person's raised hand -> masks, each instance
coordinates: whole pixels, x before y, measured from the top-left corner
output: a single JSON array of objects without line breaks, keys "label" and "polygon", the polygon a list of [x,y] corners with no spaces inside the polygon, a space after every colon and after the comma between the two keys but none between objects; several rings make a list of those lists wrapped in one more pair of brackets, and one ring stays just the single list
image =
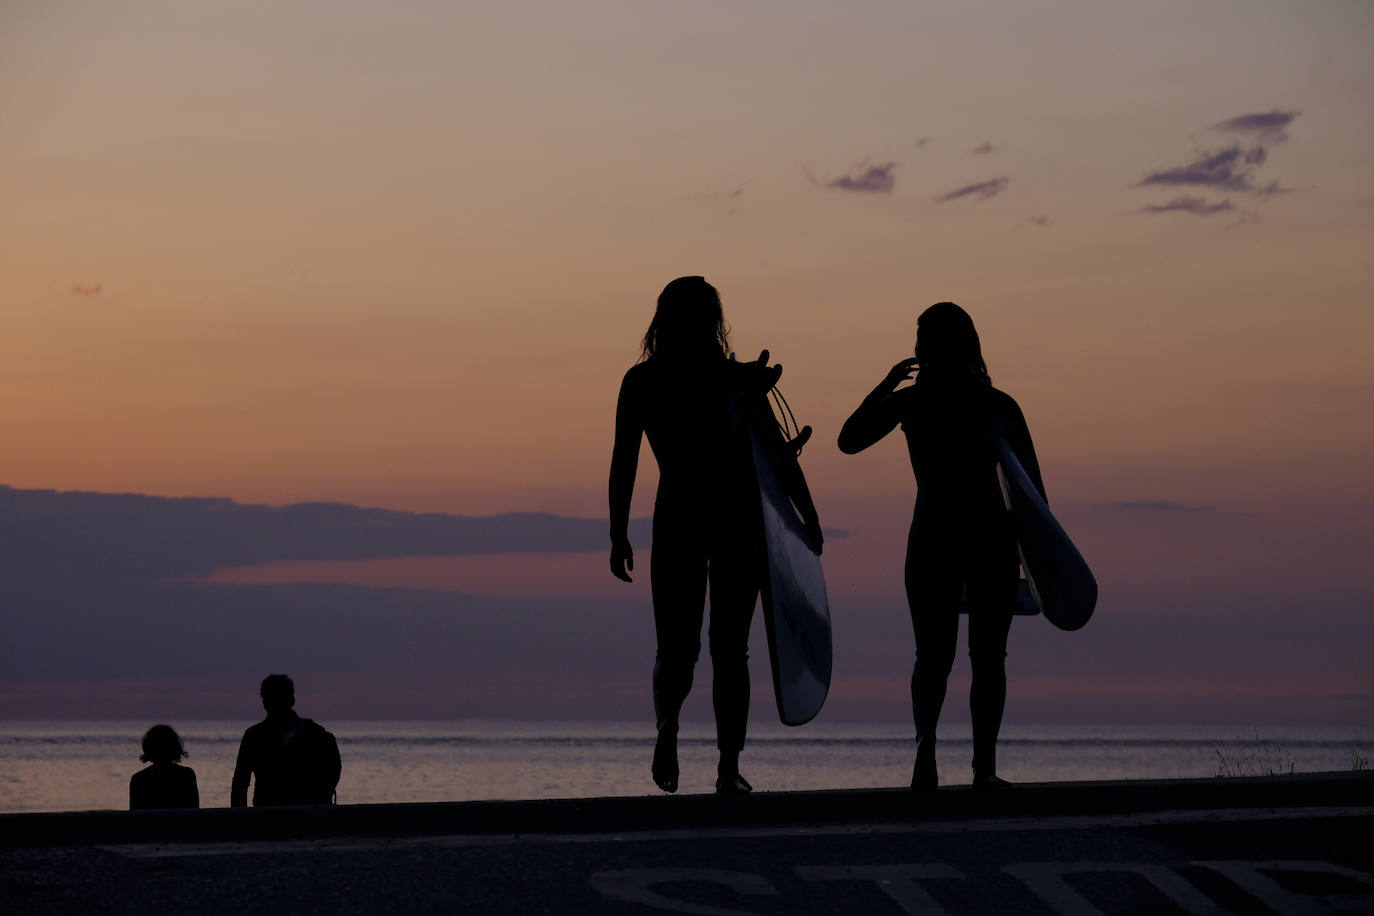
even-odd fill
[{"label": "person's raised hand", "polygon": [[891,388],[895,388],[903,382],[911,379],[919,366],[919,361],[915,356],[898,362],[890,369],[885,378],[885,383]]},{"label": "person's raised hand", "polygon": [[768,361],[770,354],[768,350],[764,348],[756,360],[749,364],[756,372],[755,380],[761,391],[766,391],[775,386],[782,373],[782,365],[769,366]]}]

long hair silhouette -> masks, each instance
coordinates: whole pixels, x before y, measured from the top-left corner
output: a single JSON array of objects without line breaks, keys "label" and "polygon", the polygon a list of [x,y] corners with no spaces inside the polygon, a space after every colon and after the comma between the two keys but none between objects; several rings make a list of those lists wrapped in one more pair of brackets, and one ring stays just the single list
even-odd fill
[{"label": "long hair silhouette", "polygon": [[935,303],[920,314],[917,321],[917,336],[915,355],[919,362],[921,375],[962,380],[969,375],[986,385],[992,385],[981,351],[980,340],[970,315],[954,302]]},{"label": "long hair silhouette", "polygon": [[728,355],[730,351],[729,330],[723,316],[723,309],[718,291],[701,276],[686,276],[671,281],[659,295],[655,313],[642,340],[642,359],[663,356],[674,358]]}]

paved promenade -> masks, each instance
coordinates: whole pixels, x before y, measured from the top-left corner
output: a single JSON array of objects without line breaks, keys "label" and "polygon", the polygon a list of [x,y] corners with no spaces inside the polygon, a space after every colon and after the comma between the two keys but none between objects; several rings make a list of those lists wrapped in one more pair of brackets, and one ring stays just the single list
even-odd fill
[{"label": "paved promenade", "polygon": [[765,793],[739,799],[693,796],[177,812],[96,812],[0,816],[0,911],[7,913],[407,913],[984,914],[1267,914],[1374,913],[1374,773],[1348,773],[1260,778],[1025,785],[985,793],[958,786],[920,795],[901,790]]}]

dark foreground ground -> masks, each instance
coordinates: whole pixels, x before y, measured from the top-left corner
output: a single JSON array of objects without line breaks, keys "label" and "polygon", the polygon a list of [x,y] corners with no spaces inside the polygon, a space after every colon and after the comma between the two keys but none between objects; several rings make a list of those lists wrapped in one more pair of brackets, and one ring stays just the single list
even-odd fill
[{"label": "dark foreground ground", "polygon": [[181,812],[103,812],[0,816],[0,913],[425,913],[964,914],[1349,913],[1374,914],[1374,772],[1261,778],[1026,785],[987,793],[959,787],[921,794],[892,790],[757,794],[748,798],[665,797]]}]

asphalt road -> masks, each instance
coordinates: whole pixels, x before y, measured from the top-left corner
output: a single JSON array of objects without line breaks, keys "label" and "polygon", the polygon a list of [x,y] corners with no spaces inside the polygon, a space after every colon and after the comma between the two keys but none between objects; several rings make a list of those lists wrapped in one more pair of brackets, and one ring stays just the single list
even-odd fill
[{"label": "asphalt road", "polygon": [[648,797],[559,801],[152,813],[111,812],[0,816],[0,909],[7,913],[458,913],[937,914],[1374,913],[1374,773],[1315,777],[1019,786],[1003,791],[769,793],[742,799]]}]

